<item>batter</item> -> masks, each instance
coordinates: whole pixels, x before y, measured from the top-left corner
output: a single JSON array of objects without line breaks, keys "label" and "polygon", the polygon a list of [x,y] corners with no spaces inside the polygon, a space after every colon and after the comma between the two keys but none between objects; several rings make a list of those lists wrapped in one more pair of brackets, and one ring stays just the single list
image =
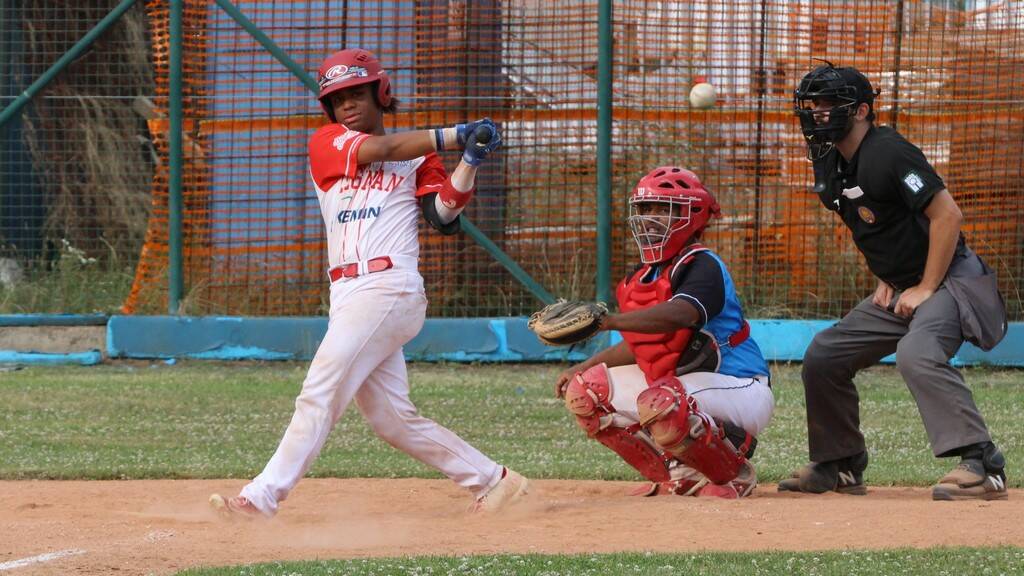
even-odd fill
[{"label": "batter", "polygon": [[[418,271],[418,219],[421,211],[432,226],[447,234],[458,232],[460,213],[473,195],[477,167],[502,142],[494,124],[487,119],[448,128],[385,135],[383,115],[398,109],[388,76],[372,53],[357,48],[334,53],[320,65],[318,98],[331,122],[317,130],[309,142],[310,171],[327,231],[330,292],[329,328],[315,355],[295,405],[295,412],[278,448],[262,472],[234,497],[211,495],[210,504],[224,516],[272,517],[315,460],[330,432],[353,400],[376,434],[391,445],[438,470],[474,495],[473,512],[493,512],[526,495],[527,479],[490,459],[451,431],[420,415],[410,400],[407,372],[402,347],[422,329],[427,304],[422,278]],[[436,150],[463,150],[462,161],[449,179]]]}]

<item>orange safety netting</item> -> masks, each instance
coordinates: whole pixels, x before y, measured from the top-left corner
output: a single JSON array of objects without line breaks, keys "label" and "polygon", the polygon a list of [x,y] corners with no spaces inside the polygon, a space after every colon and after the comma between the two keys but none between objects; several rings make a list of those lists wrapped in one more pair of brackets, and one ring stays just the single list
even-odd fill
[{"label": "orange safety netting", "polygon": [[[962,208],[966,240],[996,269],[1013,318],[1021,318],[1020,283],[1024,277],[1024,149],[1024,7],[1022,2],[988,2],[983,9],[955,9],[924,1],[615,1],[614,5],[613,158],[613,279],[620,278],[637,254],[625,222],[626,196],[639,177],[658,164],[679,164],[695,170],[716,194],[725,212],[706,238],[726,259],[752,317],[828,317],[840,315],[875,286],[843,225],[810,192],[812,175],[791,102],[792,90],[818,57],[859,68],[882,92],[876,103],[878,123],[894,125],[925,152]],[[596,272],[597,1],[437,1],[431,2],[239,2],[238,7],[307,71],[314,72],[323,56],[346,45],[375,51],[390,72],[401,106],[389,128],[428,128],[489,115],[500,123],[505,144],[497,159],[484,164],[476,199],[467,212],[475,224],[553,294],[593,297]],[[279,315],[323,312],[326,295],[323,223],[307,174],[305,143],[323,118],[311,93],[216,5],[185,2],[185,312],[193,313]],[[441,236],[423,227],[421,261],[433,317],[521,314],[536,308],[537,300],[470,238]],[[156,117],[149,125],[161,159],[153,187],[153,214],[126,312],[162,312],[166,307],[167,233],[167,122]],[[166,111],[168,46],[166,1],[148,2],[160,107]],[[690,109],[688,90],[698,75],[707,78],[719,91],[715,109]]]}]

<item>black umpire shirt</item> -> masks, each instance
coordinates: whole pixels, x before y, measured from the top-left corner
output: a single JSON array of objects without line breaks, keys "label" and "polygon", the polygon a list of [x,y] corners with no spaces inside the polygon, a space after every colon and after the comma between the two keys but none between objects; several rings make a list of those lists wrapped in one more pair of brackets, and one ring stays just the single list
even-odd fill
[{"label": "black umpire shirt", "polygon": [[[919,149],[892,128],[871,126],[851,161],[847,163],[836,148],[815,164],[816,190],[825,207],[837,212],[851,231],[855,243],[864,256],[870,269],[878,278],[901,290],[917,285],[922,277],[927,259],[930,220],[923,213],[934,195],[945,188],[944,183]],[[954,259],[967,255],[962,234],[958,242]]]}]

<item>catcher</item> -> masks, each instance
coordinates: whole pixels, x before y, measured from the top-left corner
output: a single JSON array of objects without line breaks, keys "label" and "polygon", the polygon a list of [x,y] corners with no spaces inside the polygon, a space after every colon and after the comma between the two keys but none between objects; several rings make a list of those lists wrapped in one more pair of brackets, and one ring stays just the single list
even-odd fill
[{"label": "catcher", "polygon": [[755,437],[769,423],[774,405],[767,363],[749,332],[731,277],[719,256],[698,242],[710,219],[721,215],[718,203],[693,172],[677,167],[659,167],[642,178],[631,193],[629,223],[643,262],[616,287],[620,314],[608,314],[601,305],[561,302],[549,306],[531,317],[530,326],[545,342],[562,344],[585,339],[599,330],[619,330],[623,341],[560,373],[554,389],[586,433],[619,455],[651,482],[636,493],[640,496],[662,493],[733,498],[749,495],[756,485],[756,473],[749,460],[757,443]]}]

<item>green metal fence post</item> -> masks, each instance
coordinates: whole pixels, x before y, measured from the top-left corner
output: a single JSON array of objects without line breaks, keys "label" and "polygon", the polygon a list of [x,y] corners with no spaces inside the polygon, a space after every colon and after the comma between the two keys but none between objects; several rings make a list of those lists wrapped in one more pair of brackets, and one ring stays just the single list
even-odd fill
[{"label": "green metal fence post", "polygon": [[502,251],[481,231],[467,218],[463,217],[460,224],[463,231],[475,240],[501,264],[520,282],[545,304],[553,303],[556,299],[530,276],[510,257]]},{"label": "green metal fence post", "polygon": [[273,56],[280,62],[309,89],[316,94],[320,91],[316,79],[312,78],[308,73],[271,39],[255,24],[250,20],[229,0],[215,0],[219,6]]},{"label": "green metal fence post", "polygon": [[609,302],[611,295],[611,264],[612,260],[611,247],[611,143],[612,121],[612,64],[613,52],[612,29],[612,0],[600,0],[599,6],[598,101],[597,184],[597,261],[596,294],[599,301]]},{"label": "green metal fence post", "polygon": [[[311,90],[315,94],[320,90],[317,82],[283,50],[251,21],[229,0],[215,0],[217,4],[269,52]],[[555,298],[537,282],[481,231],[463,214],[462,217],[462,229],[503,266],[538,299],[545,303],[552,303]]]},{"label": "green metal fence post", "polygon": [[70,63],[76,59],[108,28],[114,23],[134,4],[136,0],[124,0],[116,7],[67,51],[62,57],[40,76],[20,95],[0,113],[0,126],[6,123],[10,118],[16,114],[43,88]]},{"label": "green metal fence post", "polygon": [[169,110],[169,197],[168,203],[169,215],[169,285],[168,300],[169,314],[179,314],[183,288],[182,213],[183,208],[182,187],[182,12],[183,0],[170,0],[170,15]]}]

